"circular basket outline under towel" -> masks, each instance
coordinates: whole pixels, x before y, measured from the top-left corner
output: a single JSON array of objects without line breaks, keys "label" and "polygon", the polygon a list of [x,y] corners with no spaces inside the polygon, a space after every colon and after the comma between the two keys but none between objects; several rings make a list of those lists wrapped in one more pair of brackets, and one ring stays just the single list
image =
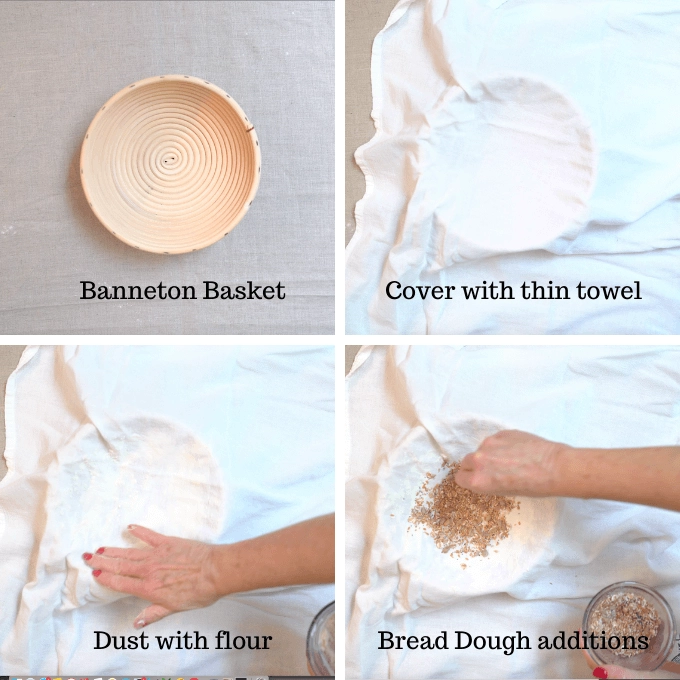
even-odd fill
[{"label": "circular basket outline under towel", "polygon": [[579,106],[555,84],[525,73],[499,72],[463,87],[451,87],[427,116],[427,123],[421,132],[421,142],[427,145],[427,168],[420,183],[427,188],[427,202],[417,197],[409,220],[433,231],[421,237],[437,255],[429,271],[437,271],[460,261],[502,254],[544,249],[557,238],[573,241],[586,225],[590,201],[597,178],[598,150],[592,126]]},{"label": "circular basket outline under towel", "polygon": [[[454,551],[445,553],[437,546],[428,532],[410,523],[409,518],[417,492],[426,479],[430,487],[439,483],[450,471],[441,464],[459,462],[464,456],[477,450],[484,439],[512,427],[484,414],[463,413],[415,426],[381,462],[377,475],[378,490],[374,508],[378,523],[371,549],[369,575],[355,596],[365,609],[374,608],[377,600],[395,617],[422,609],[438,609],[463,599],[499,593],[517,593],[522,591],[522,581],[534,568],[550,560],[549,542],[557,524],[558,515],[556,498],[515,497],[522,505],[508,513],[509,536],[491,546],[487,556],[456,555]],[[469,568],[460,568],[467,561]]]},{"label": "circular basket outline under towel", "polygon": [[89,205],[99,220],[116,238],[137,249],[155,253],[176,254],[194,251],[211,245],[227,235],[247,213],[258,190],[261,171],[261,156],[258,138],[254,126],[238,103],[224,90],[204,79],[185,75],[160,75],[140,80],[119,91],[100,108],[88,128],[81,148],[79,172],[83,189]]}]

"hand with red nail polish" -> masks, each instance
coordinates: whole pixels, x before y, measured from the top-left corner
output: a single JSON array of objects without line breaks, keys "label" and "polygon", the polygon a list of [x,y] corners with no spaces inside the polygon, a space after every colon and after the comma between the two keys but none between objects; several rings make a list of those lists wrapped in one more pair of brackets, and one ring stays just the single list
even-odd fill
[{"label": "hand with red nail polish", "polygon": [[658,673],[647,671],[636,671],[614,665],[608,665],[602,666],[597,664],[586,650],[581,651],[592,672],[592,676],[601,680],[608,679],[634,679],[653,678],[658,677]]},{"label": "hand with red nail polish", "polygon": [[143,527],[132,525],[127,528],[131,534],[145,543],[149,547],[125,549],[110,547],[101,548],[86,561],[98,583],[116,591],[134,595],[152,603],[135,618],[134,627],[140,628],[176,612],[208,606],[226,595],[263,588],[334,582],[334,514],[303,522],[263,536],[227,545],[215,545],[163,535]]},{"label": "hand with red nail polish", "polygon": [[200,542],[165,536],[142,527],[130,526],[129,532],[146,543],[150,547],[141,549],[125,549],[102,547],[88,561],[88,565],[94,568],[93,574],[98,582],[114,590],[131,594],[155,603],[136,618],[134,627],[141,627],[164,617],[173,612],[210,605],[219,598],[214,578],[212,554],[214,547]]},{"label": "hand with red nail polish", "polygon": [[638,672],[618,666],[610,665],[599,666],[592,670],[593,677],[601,679],[641,679],[659,677],[653,672],[648,671],[644,672]]}]

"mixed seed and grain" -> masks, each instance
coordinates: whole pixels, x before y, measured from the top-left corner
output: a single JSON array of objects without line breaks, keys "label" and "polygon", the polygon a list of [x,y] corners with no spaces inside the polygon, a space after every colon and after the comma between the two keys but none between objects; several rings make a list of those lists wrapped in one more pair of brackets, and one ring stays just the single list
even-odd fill
[{"label": "mixed seed and grain", "polygon": [[[507,520],[508,513],[520,507],[520,503],[513,498],[491,495],[476,494],[456,484],[455,476],[460,467],[459,463],[444,462],[441,468],[450,470],[440,482],[432,486],[432,481],[437,475],[426,473],[426,479],[417,492],[415,502],[408,520],[410,524],[417,528],[421,528],[432,537],[437,547],[444,553],[449,553],[452,557],[488,557],[488,550],[509,536],[510,527]],[[460,566],[465,569],[467,565],[464,561]]]},{"label": "mixed seed and grain", "polygon": [[[591,630],[595,632],[604,631],[605,636],[610,638],[615,636],[622,640],[626,637],[632,637],[637,640],[644,635],[650,641],[655,637],[659,630],[661,620],[655,608],[641,595],[625,593],[613,593],[602,599],[593,610],[589,618]],[[618,656],[631,657],[645,651],[635,644],[635,648],[621,648],[611,650]]]}]

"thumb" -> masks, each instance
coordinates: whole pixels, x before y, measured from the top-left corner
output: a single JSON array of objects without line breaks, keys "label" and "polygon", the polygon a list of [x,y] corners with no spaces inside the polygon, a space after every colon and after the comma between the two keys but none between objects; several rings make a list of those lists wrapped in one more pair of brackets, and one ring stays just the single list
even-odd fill
[{"label": "thumb", "polygon": [[473,480],[474,473],[467,470],[459,469],[454,478],[457,485],[467,489],[471,489]]},{"label": "thumb", "polygon": [[136,617],[133,625],[137,629],[142,628],[158,621],[173,613],[172,611],[160,605],[151,605],[145,609]]}]

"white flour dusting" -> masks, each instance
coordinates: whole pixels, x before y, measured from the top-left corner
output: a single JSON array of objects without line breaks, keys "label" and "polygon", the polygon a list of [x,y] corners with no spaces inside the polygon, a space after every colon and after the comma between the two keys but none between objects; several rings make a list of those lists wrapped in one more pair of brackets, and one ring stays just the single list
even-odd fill
[{"label": "white flour dusting", "polygon": [[47,522],[40,548],[38,569],[49,570],[66,560],[67,572],[61,598],[61,610],[68,610],[92,601],[109,602],[125,596],[97,584],[82,557],[83,552],[94,552],[101,546],[130,547],[143,545],[125,530],[129,524],[141,525],[163,534],[204,541],[215,540],[222,526],[225,502],[220,470],[210,450],[187,431],[176,424],[153,418],[138,418],[98,429],[92,424],[84,425],[69,444],[60,450],[47,472],[49,487],[46,503]]}]

